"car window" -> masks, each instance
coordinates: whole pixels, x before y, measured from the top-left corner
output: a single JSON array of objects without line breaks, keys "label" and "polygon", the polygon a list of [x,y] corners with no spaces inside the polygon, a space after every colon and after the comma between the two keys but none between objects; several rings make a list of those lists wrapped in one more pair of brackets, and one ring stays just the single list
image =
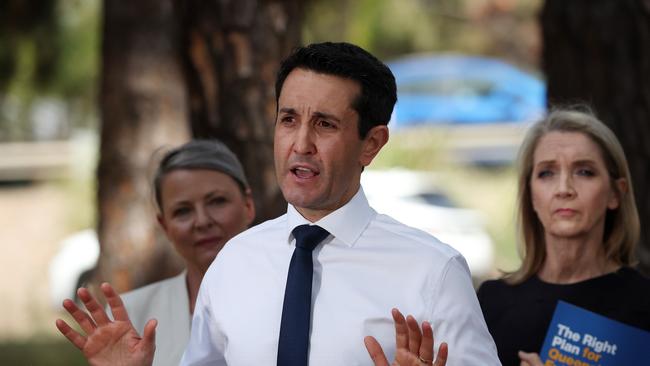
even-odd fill
[{"label": "car window", "polygon": [[469,79],[454,79],[450,78],[446,79],[441,79],[431,80],[423,79],[410,81],[398,86],[398,93],[406,95],[441,96],[447,97],[458,96],[487,96],[494,92],[495,87],[493,83],[487,80]]}]

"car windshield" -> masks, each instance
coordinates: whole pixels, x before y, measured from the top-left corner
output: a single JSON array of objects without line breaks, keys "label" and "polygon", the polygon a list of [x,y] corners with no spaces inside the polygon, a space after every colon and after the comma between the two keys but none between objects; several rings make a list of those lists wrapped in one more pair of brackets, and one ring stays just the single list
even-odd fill
[{"label": "car windshield", "polygon": [[405,95],[443,96],[449,97],[454,96],[486,96],[493,93],[494,86],[491,82],[483,80],[468,80],[447,78],[449,79],[445,79],[433,80],[423,79],[406,82],[402,85],[398,87],[398,92]]}]

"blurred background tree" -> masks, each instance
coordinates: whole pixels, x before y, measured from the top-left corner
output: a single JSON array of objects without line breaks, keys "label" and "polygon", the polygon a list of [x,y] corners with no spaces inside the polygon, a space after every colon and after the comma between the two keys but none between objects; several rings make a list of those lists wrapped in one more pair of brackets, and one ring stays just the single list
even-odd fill
[{"label": "blurred background tree", "polygon": [[299,44],[303,8],[300,1],[235,1],[215,2],[193,1],[139,1],[136,5],[118,0],[109,0],[104,3],[103,60],[101,98],[101,146],[98,172],[99,238],[102,252],[95,275],[95,281],[110,281],[122,292],[169,276],[180,269],[173,249],[159,233],[151,209],[150,187],[152,162],[150,156],[159,146],[176,145],[189,139],[189,131],[194,138],[219,138],[238,154],[249,176],[258,209],[258,220],[276,217],[285,204],[275,182],[272,154],[272,135],[275,110],[274,87],[275,73],[281,59]]},{"label": "blurred background tree", "polygon": [[650,221],[650,146],[650,58],[650,2],[641,0],[576,0],[572,1],[546,0],[541,13],[541,19],[544,48],[543,53],[543,70],[547,80],[548,101],[551,106],[585,102],[591,105],[597,114],[615,133],[623,145],[630,167],[641,222],[642,233],[638,253],[642,270],[650,276],[650,232],[646,223]]},{"label": "blurred background tree", "polygon": [[218,138],[229,146],[241,160],[247,173],[254,196],[257,212],[256,223],[278,216],[287,206],[277,186],[273,164],[272,134],[275,117],[275,75],[281,61],[295,47],[300,44],[305,1],[295,0],[267,1],[239,1],[207,2],[199,0],[175,0],[177,16],[180,20],[180,47],[185,77],[185,85],[189,99],[189,120],[194,138]]},{"label": "blurred background tree", "polygon": [[314,0],[309,3],[303,33],[306,43],[317,41],[334,40],[353,42],[369,50],[382,59],[387,60],[412,53],[429,52],[448,52],[497,57],[529,70],[537,70],[539,51],[539,41],[537,23],[534,16],[540,5],[540,0],[480,0],[436,0]]},{"label": "blurred background tree", "polygon": [[[98,54],[96,46],[99,35],[97,27],[97,1],[78,2],[73,0],[46,0],[35,2],[16,0],[0,1],[0,141],[21,141],[68,138],[74,126],[94,126],[95,98]],[[37,116],[39,103],[45,108],[52,107],[58,112],[54,120],[45,121]]]},{"label": "blurred background tree", "polygon": [[94,276],[95,282],[110,281],[121,292],[171,275],[181,267],[173,250],[157,232],[157,225],[152,204],[150,184],[155,164],[152,154],[159,148],[179,145],[190,138],[187,116],[187,100],[183,86],[184,78],[180,64],[178,24],[172,3],[158,0],[145,0],[134,2],[119,0],[106,0],[103,7],[103,31],[100,100],[100,156],[97,171],[98,236],[101,252]]}]

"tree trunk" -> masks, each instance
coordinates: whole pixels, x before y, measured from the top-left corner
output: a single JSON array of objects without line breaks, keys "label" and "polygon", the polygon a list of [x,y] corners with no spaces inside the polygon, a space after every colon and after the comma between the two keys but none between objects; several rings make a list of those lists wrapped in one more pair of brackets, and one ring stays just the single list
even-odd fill
[{"label": "tree trunk", "polygon": [[587,102],[594,108],[598,116],[615,132],[622,144],[629,162],[641,221],[642,231],[638,254],[643,272],[650,273],[650,231],[647,224],[650,220],[650,134],[650,0],[546,0],[541,13],[541,21],[543,36],[543,68],[547,77],[549,105]]},{"label": "tree trunk", "polygon": [[150,181],[156,163],[150,157],[159,146],[180,144],[189,138],[190,130],[194,138],[220,138],[241,158],[254,194],[259,221],[277,216],[286,208],[274,174],[272,138],[275,115],[274,80],[280,60],[299,44],[304,2],[299,0],[257,1],[250,0],[211,2],[188,0],[126,2],[122,0],[106,0],[104,6],[104,28],[102,81],[100,102],[102,119],[100,160],[98,170],[99,237],[102,252],[94,277],[95,281],[111,281],[118,291],[124,291],[171,275],[181,267],[171,246],[156,228]]},{"label": "tree trunk", "polygon": [[217,137],[233,150],[241,160],[248,177],[254,196],[257,209],[256,223],[277,216],[287,208],[276,182],[273,161],[273,131],[276,109],[274,89],[275,76],[280,62],[300,41],[304,1],[298,0],[230,0],[224,1],[174,0],[181,19],[182,29],[181,44],[185,47],[182,52],[189,97],[189,115],[193,136],[197,138]]},{"label": "tree trunk", "polygon": [[106,0],[104,4],[104,16],[102,54],[103,59],[100,102],[101,114],[101,141],[98,171],[98,195],[99,217],[98,232],[102,253],[94,275],[95,280],[110,281],[118,291],[124,291],[168,276],[180,268],[180,263],[170,245],[157,230],[150,181],[155,165],[151,154],[162,146],[177,145],[189,139],[186,96],[177,43],[178,31],[171,1],[147,0],[132,1]]}]

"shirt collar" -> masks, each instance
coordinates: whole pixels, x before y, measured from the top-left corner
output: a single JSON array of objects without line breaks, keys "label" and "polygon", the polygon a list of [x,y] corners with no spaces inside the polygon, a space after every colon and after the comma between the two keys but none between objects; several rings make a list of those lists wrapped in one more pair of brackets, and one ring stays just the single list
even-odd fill
[{"label": "shirt collar", "polygon": [[[348,203],[317,221],[313,223],[327,230],[332,236],[348,246],[352,247],[371,220],[376,214],[375,210],[370,207],[361,186],[357,192]],[[287,240],[290,244],[292,239],[292,231],[295,227],[305,224],[312,224],[300,214],[294,206],[289,203],[287,211]]]}]

